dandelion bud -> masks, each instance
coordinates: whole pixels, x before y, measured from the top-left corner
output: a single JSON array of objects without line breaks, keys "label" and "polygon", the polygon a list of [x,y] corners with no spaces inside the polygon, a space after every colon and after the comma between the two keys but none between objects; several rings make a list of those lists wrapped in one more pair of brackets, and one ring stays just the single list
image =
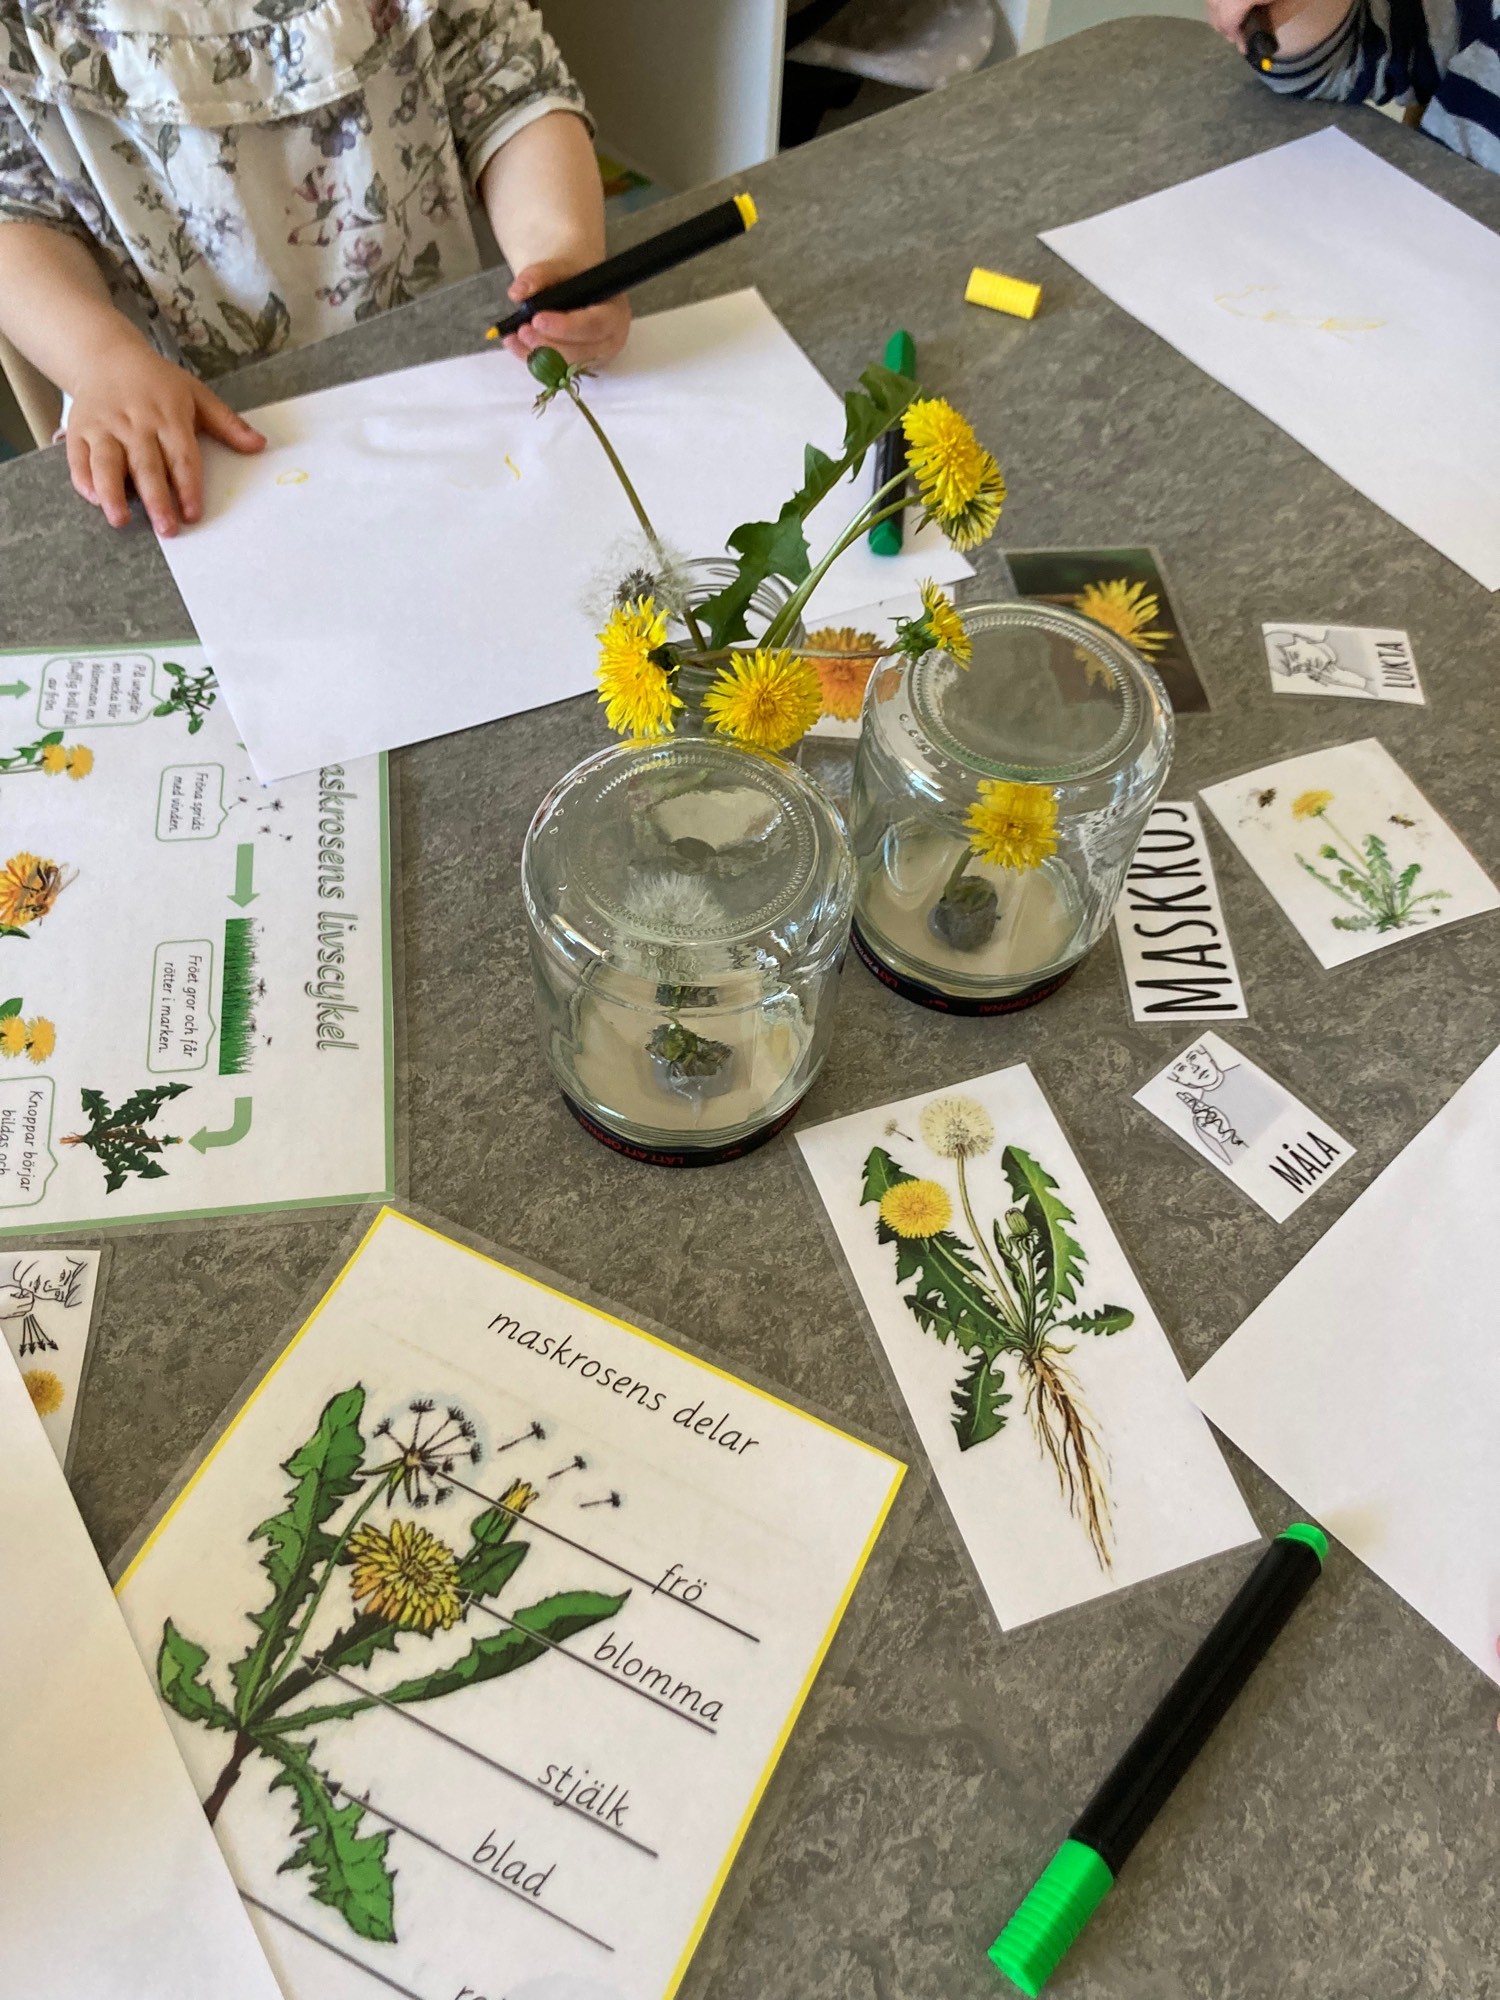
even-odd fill
[{"label": "dandelion bud", "polygon": [[527,365],[534,378],[546,389],[554,393],[559,391],[565,386],[568,376],[568,364],[556,349],[549,347],[539,347],[530,354]]},{"label": "dandelion bud", "polygon": [[1007,1230],[1012,1237],[1019,1238],[1030,1233],[1030,1225],[1023,1210],[1019,1207],[1012,1207],[1006,1211],[1005,1219]]}]

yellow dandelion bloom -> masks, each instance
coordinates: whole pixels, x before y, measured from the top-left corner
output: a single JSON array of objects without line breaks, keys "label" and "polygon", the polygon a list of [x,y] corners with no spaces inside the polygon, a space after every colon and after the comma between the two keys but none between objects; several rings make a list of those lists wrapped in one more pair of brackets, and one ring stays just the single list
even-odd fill
[{"label": "yellow dandelion bloom", "polygon": [[1291,804],[1292,816],[1299,820],[1322,816],[1334,800],[1334,793],[1324,789],[1311,789],[1299,795]]},{"label": "yellow dandelion bloom", "polygon": [[921,585],[921,596],[927,623],[936,647],[946,653],[960,665],[967,667],[972,661],[973,646],[960,615],[947,595],[930,579]]},{"label": "yellow dandelion bloom", "polygon": [[928,517],[937,522],[953,546],[963,552],[978,546],[994,531],[1006,493],[1004,478],[997,461],[979,442],[967,420],[942,399],[928,398],[915,400],[903,413],[903,429],[908,445],[908,461]]},{"label": "yellow dandelion bloom", "polygon": [[67,774],[70,780],[77,781],[87,777],[94,767],[94,754],[90,748],[81,745],[73,747],[67,754]]},{"label": "yellow dandelion bloom", "polygon": [[650,596],[643,596],[616,608],[598,637],[599,661],[596,676],[609,728],[638,739],[655,739],[672,732],[674,710],[684,705],[673,690],[667,670],[651,656],[666,641],[667,619]]},{"label": "yellow dandelion bloom", "polygon": [[60,775],[67,769],[69,752],[62,744],[50,744],[43,749],[39,760],[42,770],[49,775]]},{"label": "yellow dandelion bloom", "polygon": [[26,1052],[28,1043],[28,1025],[17,1015],[11,1015],[0,1021],[0,1053],[11,1057],[20,1056]]},{"label": "yellow dandelion bloom", "polygon": [[23,1383],[39,1416],[46,1417],[60,1409],[66,1398],[66,1391],[60,1378],[51,1370],[38,1368],[24,1371]]},{"label": "yellow dandelion bloom", "polygon": [[537,1489],[524,1480],[515,1480],[501,1497],[498,1504],[501,1509],[517,1514],[523,1514],[540,1497]]},{"label": "yellow dandelion bloom", "polygon": [[37,1017],[25,1024],[27,1037],[25,1052],[31,1063],[38,1065],[47,1061],[53,1052],[56,1042],[55,1024],[43,1017]]},{"label": "yellow dandelion bloom", "polygon": [[719,733],[754,749],[776,752],[786,749],[799,740],[823,712],[823,692],[820,678],[810,663],[789,650],[759,650],[749,655],[740,654],[721,672],[704,698],[704,709]]},{"label": "yellow dandelion bloom", "polygon": [[454,1552],[421,1525],[396,1518],[387,1533],[367,1523],[349,1541],[348,1552],[353,1564],[350,1592],[359,1608],[398,1626],[430,1632],[437,1626],[448,1629],[462,1616],[458,1563]]},{"label": "yellow dandelion bloom", "polygon": [[879,1209],[881,1219],[890,1230],[904,1238],[928,1239],[947,1229],[952,1219],[952,1202],[946,1190],[937,1181],[916,1179],[901,1183],[889,1189],[881,1199]]},{"label": "yellow dandelion bloom", "polygon": [[1159,599],[1142,583],[1119,578],[1088,584],[1072,601],[1080,613],[1115,633],[1146,658],[1153,659],[1174,636],[1170,629],[1154,624],[1160,613]]},{"label": "yellow dandelion bloom", "polygon": [[966,819],[974,852],[992,865],[1022,871],[1034,869],[1056,852],[1057,798],[1052,787],[986,780],[980,782],[978,800],[970,807]]},{"label": "yellow dandelion bloom", "polygon": [[0,927],[20,928],[44,917],[51,911],[61,891],[74,879],[52,861],[23,850],[11,856],[0,870]]},{"label": "yellow dandelion bloom", "polygon": [[811,660],[822,687],[823,714],[845,722],[857,720],[861,712],[865,690],[878,658],[879,642],[874,634],[845,627],[820,629],[808,634],[807,644],[810,653],[818,656]]}]

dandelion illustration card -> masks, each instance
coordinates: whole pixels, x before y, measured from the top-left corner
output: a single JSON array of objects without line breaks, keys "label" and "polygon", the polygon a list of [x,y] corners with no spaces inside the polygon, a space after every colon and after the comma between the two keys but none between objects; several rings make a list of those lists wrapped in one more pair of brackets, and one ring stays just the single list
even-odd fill
[{"label": "dandelion illustration card", "polygon": [[0,1557],[0,1865],[4,1912],[0,1936],[0,1983],[9,2000],[283,2000],[211,1833],[56,1458],[17,1371],[0,1361]]},{"label": "dandelion illustration card", "polygon": [[1200,796],[1325,969],[1330,969],[1391,944],[1500,907],[1500,894],[1460,840],[1377,740],[1366,740],[1306,754],[1207,788]]},{"label": "dandelion illustration card", "polygon": [[0,1322],[28,1393],[61,1466],[68,1468],[81,1384],[91,1340],[101,1258],[97,1251],[46,1250],[0,1255]]},{"label": "dandelion illustration card", "polygon": [[121,1606],[288,2000],[383,1991],[432,2000],[663,2000],[675,1991],[900,1484],[903,1465],[718,1368],[386,1209],[121,1580]]},{"label": "dandelion illustration card", "polygon": [[[1146,547],[1097,550],[1040,550],[1006,551],[1006,559],[1018,594],[1061,605],[1094,619],[1127,641],[1156,671],[1176,713],[1204,712],[1211,706],[1157,552]],[[1086,699],[1086,666],[1078,661],[1074,699]]]},{"label": "dandelion illustration card", "polygon": [[1190,1391],[1209,1417],[1306,1510],[1451,1641],[1491,1680],[1500,1681],[1495,1639],[1500,1623],[1500,1455],[1496,1449],[1496,1412],[1500,1410],[1500,1354],[1492,1303],[1500,1293],[1500,1055],[1492,1053],[1434,1118],[1364,1191],[1193,1378]]},{"label": "dandelion illustration card", "polygon": [[1355,1149],[1282,1085],[1215,1033],[1206,1032],[1137,1092],[1134,1099],[1246,1193],[1279,1222],[1286,1220],[1325,1180],[1352,1157]]},{"label": "dandelion illustration card", "polygon": [[1378,700],[1411,705],[1426,704],[1408,633],[1395,629],[1346,627],[1315,624],[1266,624],[1261,627],[1274,693]]},{"label": "dandelion illustration card", "polygon": [[1068,1141],[1027,1065],[838,1119],[799,1134],[799,1145],[870,1317],[880,1348],[997,1620],[1005,1630],[1253,1539],[1257,1531],[1211,1435],[1191,1403],[1175,1356]]}]

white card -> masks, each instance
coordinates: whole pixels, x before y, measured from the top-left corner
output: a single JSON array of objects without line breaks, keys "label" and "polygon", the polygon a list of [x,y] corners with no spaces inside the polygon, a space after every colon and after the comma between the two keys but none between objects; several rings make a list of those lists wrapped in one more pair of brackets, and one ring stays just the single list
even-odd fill
[{"label": "white card", "polygon": [[801,1131],[798,1142],[871,1318],[876,1336],[996,1618],[1007,1629],[1253,1539],[1257,1531],[1211,1435],[1192,1408],[1176,1358],[1065,1135],[1027,1066],[1021,1065]]},{"label": "white card", "polygon": [[[148,1541],[119,1586],[126,1619],[168,1702],[177,1741],[289,2000],[316,2000],[369,1989],[446,2000],[459,1994],[592,2000],[661,2000],[676,1989],[901,1481],[901,1463],[742,1380],[386,1209]],[[316,1833],[337,1815],[339,1860]]]},{"label": "white card", "polygon": [[1274,693],[1377,700],[1420,705],[1425,701],[1409,636],[1403,630],[1307,624],[1265,623],[1261,627]]},{"label": "white card", "polygon": [[15,1368],[0,1360],[0,1596],[0,1901],[0,1984],[8,2000],[283,2000],[217,1849],[60,1468]]},{"label": "white card", "polygon": [[1500,1681],[1500,1455],[1496,1449],[1496,1414],[1500,1409],[1500,1346],[1491,1305],[1500,1292],[1500,1056],[1497,1050],[1355,1201],[1192,1380],[1191,1391],[1210,1418],[1278,1484],[1494,1681]]},{"label": "white card", "polygon": [[100,1262],[98,1251],[50,1249],[0,1254],[0,1321],[32,1402],[60,1464],[67,1469],[78,1408],[78,1397],[91,1337]]},{"label": "white card", "polygon": [[1141,1022],[1246,1018],[1247,1009],[1198,809],[1192,801],[1160,801],[1152,808],[1114,914],[1134,1020]]},{"label": "white card", "polygon": [[1213,1032],[1206,1033],[1136,1093],[1135,1100],[1240,1187],[1278,1222],[1286,1220],[1327,1178],[1353,1156],[1354,1148],[1274,1079]]},{"label": "white card", "polygon": [[1286,760],[1202,790],[1201,798],[1323,966],[1330,969],[1401,941],[1500,907],[1500,894],[1468,850],[1377,740],[1367,739]]}]

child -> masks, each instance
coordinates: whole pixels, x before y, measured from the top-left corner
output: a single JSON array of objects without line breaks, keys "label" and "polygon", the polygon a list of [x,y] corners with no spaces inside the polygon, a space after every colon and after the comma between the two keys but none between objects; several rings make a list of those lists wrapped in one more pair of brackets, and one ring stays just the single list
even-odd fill
[{"label": "child", "polygon": [[[513,273],[512,301],[596,262],[604,253],[603,196],[579,93],[533,7],[517,0],[195,0],[188,11],[204,32],[180,33],[184,12],[161,6],[162,33],[143,28],[151,0],[0,0],[0,330],[71,399],[66,445],[73,486],[117,528],[128,522],[127,480],[162,536],[202,514],[199,429],[246,453],[265,440],[204,384],[247,361],[315,340],[480,268],[468,201],[482,199]],[[540,315],[508,344],[516,355],[553,343],[572,361],[605,362],[624,345],[630,310],[619,300],[571,315]]]},{"label": "child", "polygon": [[[1423,103],[1422,130],[1492,171],[1500,171],[1500,6],[1493,0],[1350,0],[1271,0],[1265,10],[1278,41],[1278,61],[1265,78],[1272,90],[1309,99]],[[1206,0],[1210,23],[1243,50],[1250,0]]]}]

